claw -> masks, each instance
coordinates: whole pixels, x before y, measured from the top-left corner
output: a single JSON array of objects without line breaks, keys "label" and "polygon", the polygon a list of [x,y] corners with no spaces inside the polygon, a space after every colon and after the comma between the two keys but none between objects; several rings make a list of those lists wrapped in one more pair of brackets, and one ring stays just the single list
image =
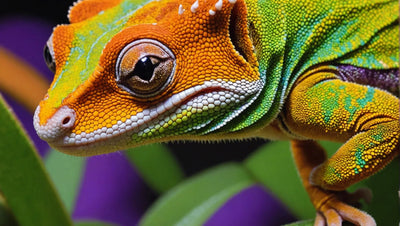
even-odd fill
[{"label": "claw", "polygon": [[376,222],[375,221],[369,214],[365,212],[348,205],[341,202],[336,203],[336,208],[339,213],[344,219],[357,225],[368,226],[376,226]]},{"label": "claw", "polygon": [[[344,203],[333,196],[332,198],[326,201],[323,206],[319,209],[323,216],[322,223],[321,222],[321,213],[318,213],[315,221],[315,225],[324,225],[325,221],[329,226],[334,225],[342,225],[342,221],[345,220],[352,223],[356,225],[369,226],[376,226],[375,220],[371,216],[365,212]],[[346,194],[350,197],[355,195],[358,196],[364,193],[365,190],[361,190],[360,192],[356,192],[352,194]]]},{"label": "claw", "polygon": [[324,226],[325,224],[325,220],[323,216],[324,215],[321,215],[318,211],[316,214],[315,223],[314,221],[314,226]]}]

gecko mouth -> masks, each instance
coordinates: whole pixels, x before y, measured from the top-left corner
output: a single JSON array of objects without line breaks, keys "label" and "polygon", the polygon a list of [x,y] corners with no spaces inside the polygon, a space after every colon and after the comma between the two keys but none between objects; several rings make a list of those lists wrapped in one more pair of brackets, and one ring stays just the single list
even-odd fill
[{"label": "gecko mouth", "polygon": [[[208,93],[215,93],[222,92],[229,93],[234,97],[234,92],[229,90],[226,88],[217,86],[214,84],[209,83],[208,86],[210,87],[205,87],[202,89],[192,89],[192,92],[187,92],[187,95],[184,96],[180,95],[176,95],[177,98],[171,98],[169,102],[165,104],[165,108],[163,112],[158,115],[154,115],[136,126],[126,131],[126,132],[130,134],[129,137],[135,136],[135,134],[140,134],[146,131],[152,124],[158,124],[153,122],[157,118],[162,118],[171,117],[171,115],[178,111],[179,108],[183,108],[189,102],[201,97]],[[69,135],[58,142],[52,144],[58,150],[69,154],[81,156],[86,156],[91,152],[86,150],[92,148],[97,149],[102,146],[107,146],[114,141],[115,143],[119,143],[121,139],[125,139],[118,136],[122,133],[116,133],[112,132],[103,137],[98,138],[94,140],[85,139],[83,142],[80,137],[79,140],[75,140],[77,138],[77,135],[72,135],[73,138]],[[100,154],[97,150],[95,153],[90,153],[95,155]],[[159,106],[152,110],[157,111]],[[107,145],[102,144],[103,142],[107,142]],[[113,151],[115,150],[107,150],[107,152]],[[86,138],[89,134],[85,134]],[[129,147],[133,147],[132,143]],[[71,143],[72,139],[75,139]]]},{"label": "gecko mouth", "polygon": [[[67,154],[84,156],[102,154],[129,147],[151,143],[151,139],[146,139],[146,134],[161,127],[169,128],[169,122],[175,118],[179,114],[190,109],[191,112],[207,111],[216,107],[227,108],[231,107],[240,102],[245,101],[256,93],[260,86],[260,81],[250,82],[244,80],[240,80],[236,82],[224,82],[219,80],[206,82],[205,84],[190,88],[183,92],[175,95],[162,104],[158,105],[151,109],[148,109],[144,115],[148,115],[148,117],[139,118],[138,114],[125,121],[117,123],[117,128],[101,128],[90,133],[70,134],[57,142],[51,143],[55,148]],[[196,128],[187,128],[197,130],[201,127],[207,127],[213,118],[208,118],[203,124],[199,124]],[[160,131],[159,136],[155,134],[158,140],[168,141],[168,136],[163,136]],[[219,128],[214,126],[211,128],[203,128],[210,132]],[[119,136],[122,134],[126,134],[126,136]],[[232,113],[231,117],[237,114]],[[221,127],[225,124],[221,122]],[[179,136],[178,133],[173,136]],[[179,126],[182,128],[183,124]]]},{"label": "gecko mouth", "polygon": [[[130,126],[127,130],[133,133],[138,133],[148,127],[150,122],[152,122],[155,118],[164,117],[172,113],[177,111],[177,108],[181,108],[189,102],[197,97],[203,96],[207,93],[222,92],[231,93],[232,95],[236,92],[234,90],[230,90],[222,86],[217,82],[206,82],[205,84],[193,87],[181,93],[175,95],[170,98],[166,101],[154,107],[154,108],[145,110],[140,113],[151,117],[137,117],[135,116],[130,118],[131,123],[124,123],[128,125],[123,125],[124,121],[121,127],[125,128],[129,126],[128,124],[134,124],[134,126]],[[105,140],[109,140],[110,138],[114,138],[118,136],[115,131],[104,131],[106,136],[101,136],[97,139],[91,141],[87,138],[91,137],[90,133],[85,133],[70,135],[57,142],[52,143],[56,146],[63,149],[68,148],[73,148],[79,146],[86,146],[92,143]],[[102,133],[102,128],[91,133],[95,136],[96,132]],[[143,121],[140,124],[139,121]]]}]

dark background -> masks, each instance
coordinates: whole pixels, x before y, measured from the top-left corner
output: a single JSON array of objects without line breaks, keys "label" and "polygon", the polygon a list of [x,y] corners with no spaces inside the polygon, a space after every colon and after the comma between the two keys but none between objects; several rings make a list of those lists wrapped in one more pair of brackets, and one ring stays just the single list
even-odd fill
[{"label": "dark background", "polygon": [[[199,171],[222,162],[231,161],[241,161],[252,152],[266,142],[260,139],[251,139],[253,140],[241,141],[227,141],[207,143],[191,142],[190,141],[169,143],[168,145],[184,169],[185,173],[189,176]],[[17,16],[39,19],[55,26],[58,24],[64,24],[68,23],[68,17],[67,19],[68,10],[75,0],[42,0],[38,1],[20,0],[7,0],[2,2],[2,7],[0,7],[0,20]]]},{"label": "dark background", "polygon": [[2,0],[2,6],[0,9],[0,19],[7,16],[21,15],[30,16],[43,19],[50,22],[55,24],[66,23],[68,22],[67,16],[68,10],[75,0],[35,0],[31,1],[27,0]]}]

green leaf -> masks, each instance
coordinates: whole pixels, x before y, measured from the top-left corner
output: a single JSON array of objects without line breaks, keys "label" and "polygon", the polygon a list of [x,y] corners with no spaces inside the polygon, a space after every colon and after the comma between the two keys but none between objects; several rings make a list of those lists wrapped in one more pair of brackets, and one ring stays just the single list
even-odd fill
[{"label": "green leaf", "polygon": [[208,170],[183,182],[159,199],[142,218],[141,225],[145,226],[158,225],[201,225],[220,207],[230,198],[242,190],[248,187],[254,183],[249,177],[246,171],[240,164],[229,163]]},{"label": "green leaf", "polygon": [[249,157],[244,161],[244,165],[257,180],[264,185],[284,203],[294,215],[300,219],[307,219],[315,217],[315,210],[311,203],[305,190],[302,185],[293,161],[288,141],[276,141],[275,142],[271,142],[263,146],[257,150]]},{"label": "green leaf", "polygon": [[376,221],[377,225],[398,225],[400,221],[399,189],[399,177],[400,168],[399,159],[397,158],[388,166],[377,174],[365,181],[366,186],[372,190],[373,194],[373,198],[371,203],[366,206],[365,211],[369,213]]},{"label": "green leaf", "polygon": [[290,223],[291,224],[286,224],[283,226],[313,226],[314,224],[314,220],[312,219],[308,219],[310,220],[306,220]]},{"label": "green leaf", "polygon": [[342,145],[341,143],[328,141],[319,141],[318,143],[325,149],[328,155],[329,156],[333,155]]},{"label": "green leaf", "polygon": [[18,225],[14,217],[11,213],[8,207],[6,206],[5,201],[1,195],[0,196],[0,225],[15,226],[17,226]]},{"label": "green leaf", "polygon": [[179,164],[174,157],[170,152],[167,147],[161,144],[152,144],[135,148],[134,148],[124,152],[128,159],[133,163],[135,167],[149,186],[154,190],[159,193],[163,193],[167,191],[180,182],[184,179],[184,174]]},{"label": "green leaf", "polygon": [[0,188],[8,205],[19,225],[57,225],[59,226],[72,224],[53,187],[46,173],[39,157],[33,147],[5,104],[1,96],[0,98],[0,121],[2,125],[0,127]]},{"label": "green leaf", "polygon": [[53,149],[47,156],[45,161],[45,165],[48,172],[59,194],[62,201],[66,207],[67,210],[71,215],[73,210],[78,192],[79,191],[85,163],[85,158],[77,157],[64,154]]}]

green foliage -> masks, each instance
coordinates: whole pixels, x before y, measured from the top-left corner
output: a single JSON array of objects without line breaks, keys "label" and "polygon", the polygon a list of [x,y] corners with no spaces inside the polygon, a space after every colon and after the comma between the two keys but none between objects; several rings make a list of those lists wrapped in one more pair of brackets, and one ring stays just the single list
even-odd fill
[{"label": "green foliage", "polygon": [[4,201],[0,195],[0,225],[12,226],[16,226],[18,225],[15,219],[9,209],[5,204]]},{"label": "green foliage", "polygon": [[399,197],[398,193],[400,165],[398,159],[396,159],[385,169],[370,178],[364,182],[365,186],[371,189],[373,193],[373,198],[370,204],[366,204],[364,209],[373,216],[377,223],[377,225],[398,225],[400,221],[400,212]]},{"label": "green foliage", "polygon": [[85,165],[85,158],[77,157],[64,154],[55,150],[51,150],[51,151],[47,156],[45,162],[46,169],[58,192],[62,201],[66,207],[67,210],[71,215],[75,204],[75,200],[77,196],[79,189],[80,182],[83,175],[83,169]]},{"label": "green foliage", "polygon": [[7,204],[19,225],[71,225],[71,221],[59,199],[46,173],[39,157],[12,115],[0,96],[0,120],[1,124],[0,131],[0,189],[3,194]]},{"label": "green foliage", "polygon": [[312,219],[308,220],[300,221],[289,224],[283,225],[286,226],[313,226],[314,224],[314,220],[310,220]]},{"label": "green foliage", "polygon": [[263,146],[246,159],[244,163],[246,167],[257,180],[265,186],[283,202],[289,209],[296,216],[300,219],[307,219],[315,216],[315,210],[312,205],[306,192],[303,188],[292,158],[288,141],[278,141],[269,143]]},{"label": "green foliage", "polygon": [[200,225],[206,221],[212,214],[230,198],[245,188],[253,184],[244,168],[238,164],[230,163],[232,164],[224,164],[206,171],[183,182],[169,192],[155,203],[143,218],[141,222],[142,226],[161,225]]},{"label": "green foliage", "polygon": [[153,144],[130,149],[124,152],[127,157],[131,161],[142,177],[153,190],[159,193],[163,193],[167,191],[176,185],[184,179],[184,174],[178,163],[174,157],[170,152],[166,146],[159,144]]}]

